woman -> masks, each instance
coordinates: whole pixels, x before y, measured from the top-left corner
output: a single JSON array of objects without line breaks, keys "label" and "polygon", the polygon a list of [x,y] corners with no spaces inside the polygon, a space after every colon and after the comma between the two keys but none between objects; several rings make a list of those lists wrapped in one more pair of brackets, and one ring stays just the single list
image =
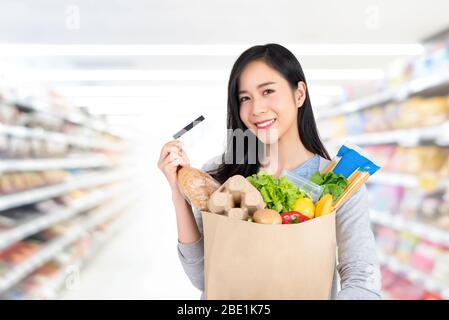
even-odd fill
[{"label": "woman", "polygon": [[[318,170],[324,169],[329,162],[329,156],[318,135],[305,77],[300,64],[294,55],[287,49],[277,44],[266,44],[252,47],[242,53],[233,66],[228,85],[228,112],[227,125],[230,132],[240,129],[254,135],[257,143],[245,143],[243,152],[236,152],[233,134],[228,136],[227,148],[223,155],[212,159],[202,167],[221,183],[237,173],[246,177],[262,170],[278,177],[282,171],[286,170],[306,178]],[[338,293],[337,276],[335,271],[331,299],[380,299],[380,274],[374,239],[370,226],[367,187],[363,186],[336,212],[336,225],[338,252],[338,263],[336,268],[339,274],[341,287]],[[185,272],[195,287],[204,292],[204,258],[201,215],[197,208],[192,209],[182,196],[177,185],[176,172],[179,166],[190,165],[180,141],[167,142],[162,149],[158,165],[165,175],[172,189],[172,197],[176,212],[178,231],[178,253]],[[259,156],[261,149],[264,156],[252,161],[254,153]]]}]

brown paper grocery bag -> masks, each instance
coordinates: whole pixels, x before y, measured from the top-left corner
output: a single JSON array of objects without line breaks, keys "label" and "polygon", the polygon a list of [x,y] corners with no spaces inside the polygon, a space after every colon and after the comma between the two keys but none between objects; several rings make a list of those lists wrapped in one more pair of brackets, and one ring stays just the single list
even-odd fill
[{"label": "brown paper grocery bag", "polygon": [[204,238],[205,274],[205,299],[330,299],[336,257],[335,213],[313,219],[303,223],[287,225],[268,225],[233,219],[224,216],[202,211]]}]

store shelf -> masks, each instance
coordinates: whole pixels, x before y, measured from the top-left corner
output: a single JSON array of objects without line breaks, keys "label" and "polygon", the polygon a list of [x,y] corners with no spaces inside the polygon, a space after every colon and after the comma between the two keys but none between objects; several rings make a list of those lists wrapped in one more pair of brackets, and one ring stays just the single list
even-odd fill
[{"label": "store shelf", "polygon": [[91,173],[73,177],[73,178],[66,182],[50,186],[37,188],[9,195],[5,195],[0,198],[0,210],[4,210],[54,197],[58,196],[75,189],[92,187],[131,177],[132,171],[120,169],[122,170],[114,170],[107,173]]},{"label": "store shelf", "polygon": [[332,117],[349,113],[362,110],[367,108],[385,103],[391,100],[394,96],[394,90],[386,90],[386,91],[370,96],[356,100],[344,103],[344,104],[326,109],[326,113],[318,114],[316,118],[319,120]]},{"label": "store shelf", "polygon": [[395,88],[388,89],[384,91],[374,95],[353,101],[348,102],[341,105],[326,110],[325,114],[320,114],[316,117],[319,120],[358,111],[394,100],[402,100],[412,95],[415,95],[426,91],[430,89],[442,86],[449,86],[449,73],[446,69],[446,72],[430,75],[419,79],[415,79]]},{"label": "store shelf", "polygon": [[382,212],[374,210],[370,210],[370,215],[372,222],[401,231],[406,231],[411,233],[423,239],[439,244],[446,246],[449,246],[449,230],[443,230],[425,223],[414,220],[408,220],[399,216],[393,215],[386,212]]},{"label": "store shelf", "polygon": [[373,183],[378,184],[392,185],[401,186],[407,188],[414,188],[419,186],[419,182],[416,176],[404,174],[397,173],[379,172],[371,177],[367,182],[369,184]]},{"label": "store shelf", "polygon": [[15,267],[3,276],[0,276],[0,293],[8,289],[14,285],[34,270],[42,265],[48,261],[57,254],[65,247],[79,237],[83,230],[77,226],[68,231],[62,236],[54,240],[39,251],[39,252],[23,263]]},{"label": "store shelf", "polygon": [[[41,295],[45,300],[55,300],[57,296],[57,292],[63,287],[65,282],[66,282],[68,277],[67,273],[67,266],[62,266],[62,269],[58,271],[48,283],[44,284],[44,286],[38,289],[42,292]],[[82,261],[72,264],[69,266],[75,270],[79,270],[81,267]],[[29,300],[29,297],[25,297],[25,299]]]},{"label": "store shelf", "polygon": [[392,256],[379,252],[380,263],[384,265],[392,271],[400,274],[406,277],[408,280],[422,284],[426,290],[439,294],[444,299],[449,299],[449,287],[441,286],[434,281],[429,275],[414,268],[406,264],[401,262],[396,258]]},{"label": "store shelf", "polygon": [[87,210],[98,205],[107,200],[121,194],[126,194],[126,191],[131,191],[132,185],[128,184],[116,186],[106,191],[98,190],[91,192],[86,196],[78,200],[76,200],[63,210],[57,210],[52,213],[43,214],[37,218],[33,219],[7,231],[0,232],[0,250],[10,245],[31,235],[39,232],[55,224],[68,219],[83,211]]},{"label": "store shelf", "polygon": [[[421,186],[420,180],[419,176],[415,175],[398,173],[388,172],[380,172],[371,177],[367,182],[369,184],[382,184],[387,185],[400,186],[406,188],[417,188]],[[449,179],[446,179],[439,182],[438,186],[435,188],[440,189],[449,187]]]},{"label": "store shelf", "polygon": [[37,268],[41,266],[50,260],[58,254],[71,243],[78,239],[87,232],[99,224],[104,222],[120,211],[126,208],[131,203],[137,199],[137,194],[132,194],[114,202],[108,204],[98,209],[94,210],[92,217],[85,222],[71,227],[61,236],[56,239],[51,241],[30,258],[24,262],[14,267],[0,277],[0,292],[4,292],[16,284]]},{"label": "store shelf", "polygon": [[112,159],[104,155],[97,155],[91,156],[84,157],[80,156],[63,158],[51,158],[29,159],[0,160],[0,173],[5,172],[33,171],[76,168],[83,169],[88,168],[109,167],[114,165]]},{"label": "store shelf", "polygon": [[48,116],[67,121],[80,126],[87,127],[102,133],[107,133],[116,137],[122,138],[119,134],[114,131],[109,129],[104,121],[97,119],[93,119],[79,113],[63,113],[52,111],[50,105],[43,101],[39,101],[28,99],[14,99],[6,97],[6,103],[19,106],[20,108],[27,109],[31,111],[38,112],[42,113]]},{"label": "store shelf", "polygon": [[[123,230],[127,223],[129,223],[134,214],[126,213],[124,217],[120,217],[118,221],[114,222],[113,223],[112,227],[108,227],[105,235],[101,235],[101,237],[93,240],[96,242],[91,246],[87,253],[80,257],[79,260],[74,262],[69,265],[71,270],[76,270],[81,271],[95,256],[107,243],[110,239],[116,236],[119,231]],[[67,266],[64,266],[58,273],[50,283],[45,285],[45,290],[48,294],[47,293],[46,299],[57,299],[58,293],[63,287],[67,279]]]},{"label": "store shelf", "polygon": [[5,134],[15,136],[15,137],[39,139],[53,142],[67,144],[79,147],[86,148],[99,149],[111,151],[119,152],[124,150],[122,146],[116,143],[112,143],[105,141],[101,139],[95,139],[91,137],[87,136],[77,136],[71,135],[55,132],[47,131],[40,128],[30,128],[19,126],[15,126],[0,124],[0,134]]},{"label": "store shelf", "polygon": [[341,144],[346,140],[352,143],[360,145],[392,144],[397,144],[407,146],[414,146],[418,145],[423,141],[431,141],[440,146],[449,146],[449,121],[447,121],[440,125],[428,127],[418,128],[403,129],[356,135],[350,135],[345,137],[332,139],[328,139],[328,144]]}]

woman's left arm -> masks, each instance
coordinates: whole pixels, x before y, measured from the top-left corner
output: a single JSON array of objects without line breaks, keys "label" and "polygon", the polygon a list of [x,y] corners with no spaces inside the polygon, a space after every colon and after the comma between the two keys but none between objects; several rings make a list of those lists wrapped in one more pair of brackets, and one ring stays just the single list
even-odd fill
[{"label": "woman's left arm", "polygon": [[336,217],[336,226],[338,250],[338,262],[337,269],[340,275],[341,281],[341,290],[338,294],[337,299],[341,300],[356,299],[368,300],[369,299],[381,299],[380,289],[381,285],[379,263],[377,254],[375,240],[371,228],[367,190],[364,184],[360,189],[351,196],[341,207],[337,212]]}]

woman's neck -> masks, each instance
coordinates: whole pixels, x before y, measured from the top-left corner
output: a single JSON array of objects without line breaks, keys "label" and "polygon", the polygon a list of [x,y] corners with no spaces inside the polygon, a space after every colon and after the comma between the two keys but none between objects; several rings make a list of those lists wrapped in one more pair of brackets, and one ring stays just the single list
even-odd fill
[{"label": "woman's neck", "polygon": [[315,155],[306,149],[300,139],[296,123],[294,123],[290,129],[274,144],[266,145],[265,160],[261,169],[269,173],[278,177],[283,170],[290,171],[304,163]]}]

